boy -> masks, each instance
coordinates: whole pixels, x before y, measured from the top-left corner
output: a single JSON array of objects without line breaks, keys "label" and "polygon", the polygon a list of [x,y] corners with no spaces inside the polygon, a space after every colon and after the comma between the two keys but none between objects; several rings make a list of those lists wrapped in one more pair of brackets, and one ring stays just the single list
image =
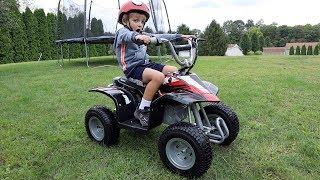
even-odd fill
[{"label": "boy", "polygon": [[[125,26],[117,31],[114,46],[115,50],[116,48],[117,59],[126,77],[140,80],[144,83],[147,84],[145,90],[143,97],[139,106],[134,113],[135,118],[139,120],[142,126],[149,126],[149,108],[152,100],[155,94],[163,83],[166,74],[172,73],[177,71],[176,67],[149,62],[148,56],[146,52],[146,46],[140,44],[150,44],[150,35],[141,34],[145,24],[150,17],[149,10],[146,4],[136,1],[129,1],[122,5],[119,11],[118,22]],[[175,34],[162,34],[155,36],[171,40],[182,38],[186,39],[192,36],[187,35]]]}]

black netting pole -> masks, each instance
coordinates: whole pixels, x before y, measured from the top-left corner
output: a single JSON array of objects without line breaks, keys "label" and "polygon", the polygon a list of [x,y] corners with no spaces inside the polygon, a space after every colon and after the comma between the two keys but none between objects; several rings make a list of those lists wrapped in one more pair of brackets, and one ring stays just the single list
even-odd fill
[{"label": "black netting pole", "polygon": [[93,1],[91,0],[89,9],[89,13],[88,24],[88,29],[91,29],[91,10]]},{"label": "black netting pole", "polygon": [[86,19],[87,15],[87,0],[84,0],[84,27],[83,34],[85,49],[86,59],[87,67],[89,67],[89,63],[88,50],[87,41],[86,43],[87,37],[87,17]]},{"label": "black netting pole", "polygon": [[150,6],[152,11],[151,12],[154,25],[155,29],[156,29],[156,33],[158,33],[158,26],[156,18],[157,19],[155,12],[154,5],[152,0],[150,0],[149,3]]},{"label": "black netting pole", "polygon": [[162,0],[165,8],[167,18],[169,27],[169,33],[173,32],[171,31],[171,27],[169,18],[167,9],[166,5],[165,0]]},{"label": "black netting pole", "polygon": [[[56,29],[55,30],[56,36],[56,40],[61,40],[62,38],[62,23],[60,23],[60,19],[62,18],[61,15],[62,17],[62,12],[60,12],[60,8],[61,0],[59,0],[58,4],[57,13]],[[58,63],[61,67],[63,64],[63,54],[62,43],[60,42],[60,58],[58,58]],[[57,50],[57,57],[58,55],[59,57],[58,53],[59,54]],[[61,28],[60,30],[58,29]],[[60,62],[61,59],[61,64]]]},{"label": "black netting pole", "polygon": [[[117,20],[115,29],[115,33],[116,33],[118,24],[118,18]],[[118,7],[120,11],[120,0],[118,0]],[[117,15],[117,17],[118,17],[118,16]]]}]

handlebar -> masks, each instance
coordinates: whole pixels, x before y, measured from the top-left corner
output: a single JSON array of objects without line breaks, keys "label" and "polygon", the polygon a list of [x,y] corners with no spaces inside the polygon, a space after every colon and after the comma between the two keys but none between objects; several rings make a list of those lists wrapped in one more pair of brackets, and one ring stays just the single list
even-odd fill
[{"label": "handlebar", "polygon": [[[205,39],[194,37],[188,39],[188,44],[180,45],[173,45],[172,42],[166,39],[162,38],[159,39],[155,37],[150,38],[152,39],[151,42],[154,42],[158,44],[162,44],[166,43],[168,44],[172,55],[175,60],[181,67],[181,69],[192,68],[197,58],[198,48],[198,41],[202,41]],[[179,56],[178,56],[177,52],[182,52],[184,51],[189,51],[189,55],[191,55],[187,58],[183,59]]]},{"label": "handlebar", "polygon": [[[205,41],[205,39],[194,37],[192,37],[187,40],[188,42],[188,44],[180,45],[173,45],[172,42],[164,38],[151,37],[151,38],[150,44],[153,44],[158,45],[167,43],[169,46],[171,53],[171,54],[176,62],[181,66],[180,72],[184,71],[184,73],[185,73],[189,72],[195,63],[197,58],[198,48],[198,42],[201,41]],[[188,56],[188,57],[183,58],[178,55],[177,53],[182,52],[186,52],[187,50]],[[139,41],[139,43],[143,44],[144,43]]]}]

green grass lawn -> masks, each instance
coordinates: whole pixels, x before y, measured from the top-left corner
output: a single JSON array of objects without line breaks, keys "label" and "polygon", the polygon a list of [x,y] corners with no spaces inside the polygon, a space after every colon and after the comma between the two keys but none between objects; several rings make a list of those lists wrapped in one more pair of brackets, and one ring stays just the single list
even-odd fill
[{"label": "green grass lawn", "polygon": [[[85,131],[84,124],[84,115],[91,106],[98,104],[107,104],[114,106],[102,95],[87,92],[91,88],[110,84],[113,77],[123,75],[118,67],[87,68],[82,60],[66,61],[63,68],[59,67],[56,61],[34,62],[16,64],[0,65],[0,179],[156,179],[180,179],[181,177],[172,173],[165,168],[160,159],[157,150],[157,141],[164,127],[155,128],[147,135],[139,135],[125,130],[121,131],[119,144],[110,148],[102,147],[90,141]],[[226,149],[212,144],[214,154],[213,163],[202,179],[320,179],[320,57],[304,56],[251,56],[249,57],[200,57],[194,71],[202,78],[212,82],[220,88],[219,94],[222,101],[233,108],[238,114],[240,121],[240,132],[235,142]],[[115,61],[110,58],[94,59],[94,64],[109,64],[116,65]]]}]

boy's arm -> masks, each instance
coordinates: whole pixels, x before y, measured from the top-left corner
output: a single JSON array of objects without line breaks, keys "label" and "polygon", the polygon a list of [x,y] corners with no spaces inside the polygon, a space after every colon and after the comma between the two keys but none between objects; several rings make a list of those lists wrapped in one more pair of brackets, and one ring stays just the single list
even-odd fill
[{"label": "boy's arm", "polygon": [[139,33],[134,31],[131,31],[125,28],[119,30],[118,39],[118,43],[124,43],[122,42],[129,43],[134,43],[136,42],[136,38],[135,38],[138,34],[139,36]]},{"label": "boy's arm", "polygon": [[158,38],[163,38],[169,40],[169,41],[181,39],[185,39],[186,40],[190,38],[194,38],[197,36],[192,35],[176,34],[158,34],[142,33],[149,36],[154,36]]},{"label": "boy's arm", "polygon": [[182,34],[154,34],[152,35],[158,38],[162,38],[166,39],[170,41],[177,40],[182,38]]}]

